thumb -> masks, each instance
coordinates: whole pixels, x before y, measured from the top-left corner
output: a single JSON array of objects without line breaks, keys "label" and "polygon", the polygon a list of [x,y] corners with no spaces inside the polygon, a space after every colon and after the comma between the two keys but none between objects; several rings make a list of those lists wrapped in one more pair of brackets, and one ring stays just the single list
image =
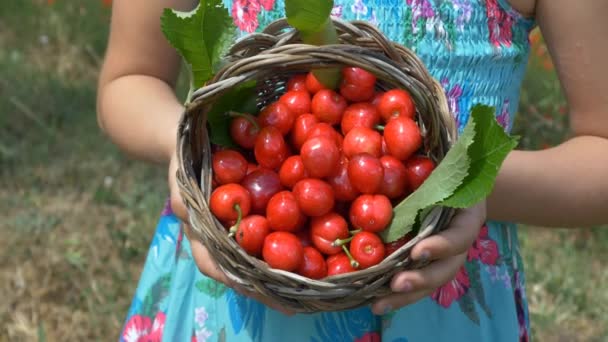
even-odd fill
[{"label": "thumb", "polygon": [[177,183],[177,173],[178,167],[177,160],[175,152],[170,161],[168,173],[168,183],[170,191],[170,201],[171,207],[175,215],[181,220],[186,223],[189,222],[187,209],[180,193],[179,187]]}]

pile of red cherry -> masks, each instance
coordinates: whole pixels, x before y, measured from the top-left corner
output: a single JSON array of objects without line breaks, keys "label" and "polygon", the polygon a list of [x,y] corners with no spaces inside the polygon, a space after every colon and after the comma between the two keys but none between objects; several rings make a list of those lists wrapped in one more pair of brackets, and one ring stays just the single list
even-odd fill
[{"label": "pile of red cherry", "polygon": [[310,73],[292,76],[287,84],[285,93],[276,101],[267,105],[258,113],[231,113],[230,136],[239,148],[219,148],[212,154],[213,189],[210,199],[210,210],[248,254],[263,259],[270,267],[292,272],[313,279],[364,269],[377,264],[409,240],[407,235],[396,242],[385,244],[378,235],[390,224],[393,214],[393,206],[417,189],[435,167],[432,160],[420,154],[422,138],[415,114],[415,105],[407,91],[399,89],[378,92],[374,75],[360,68],[346,66],[342,71],[342,81],[338,90],[327,89]]}]

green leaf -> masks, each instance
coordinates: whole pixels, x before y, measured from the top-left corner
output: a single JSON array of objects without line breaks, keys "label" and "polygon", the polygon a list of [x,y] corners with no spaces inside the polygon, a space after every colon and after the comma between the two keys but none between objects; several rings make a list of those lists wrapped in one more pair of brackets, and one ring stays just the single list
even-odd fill
[{"label": "green leaf", "polygon": [[171,281],[171,277],[170,274],[166,274],[158,279],[151,287],[148,291],[144,299],[143,306],[141,313],[143,316],[152,317],[159,311],[158,307],[161,301],[167,296]]},{"label": "green leaf", "polygon": [[480,321],[479,315],[476,310],[474,298],[470,291],[467,291],[463,296],[458,299],[458,303],[460,307],[463,312],[471,321],[477,325],[479,325]]},{"label": "green leaf", "polygon": [[518,143],[518,137],[509,136],[499,124],[494,115],[494,111],[492,107],[481,105],[475,105],[472,110],[471,117],[476,123],[476,131],[474,143],[468,148],[468,153],[471,163],[467,176],[459,188],[448,198],[441,203],[441,205],[457,208],[466,208],[472,206],[487,197],[493,188],[495,180],[501,165],[508,153],[516,147]]},{"label": "green leaf", "polygon": [[195,285],[198,290],[206,294],[215,299],[221,297],[227,289],[226,286],[214,280],[210,279],[205,279],[198,281]]},{"label": "green leaf", "polygon": [[329,18],[333,7],[333,0],[285,0],[285,10],[287,22],[302,33],[316,32],[322,30],[322,26],[325,25]]},{"label": "green leaf", "polygon": [[161,25],[162,31],[169,42],[183,57],[190,69],[192,78],[192,87],[197,88],[202,86],[213,76],[214,72],[220,64],[223,56],[228,47],[232,44],[236,37],[236,28],[228,12],[223,6],[221,0],[208,0],[200,2],[196,8],[188,13],[166,8],[161,17]]},{"label": "green leaf", "polygon": [[227,113],[233,111],[248,113],[255,115],[257,111],[255,104],[255,92],[256,80],[250,80],[239,85],[233,88],[216,101],[208,113],[207,120],[210,128],[209,130],[211,143],[222,146],[229,147],[234,147],[236,146],[232,140],[230,134],[230,124],[231,120]]},{"label": "green leaf", "polygon": [[474,118],[470,119],[462,134],[427,179],[419,188],[399,204],[395,208],[393,218],[389,226],[381,234],[382,239],[386,242],[392,242],[397,240],[406,234],[413,226],[420,211],[434,205],[447,198],[458,188],[467,175],[470,163],[470,161],[467,150],[473,142],[476,124]]}]

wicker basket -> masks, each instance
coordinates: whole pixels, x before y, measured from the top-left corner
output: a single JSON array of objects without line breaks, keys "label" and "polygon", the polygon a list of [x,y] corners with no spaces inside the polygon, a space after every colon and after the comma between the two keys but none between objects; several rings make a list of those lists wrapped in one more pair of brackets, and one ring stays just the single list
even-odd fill
[{"label": "wicker basket", "polygon": [[322,280],[312,280],[296,274],[269,268],[266,263],[245,253],[210,211],[208,204],[212,184],[211,149],[205,115],[216,100],[233,87],[245,81],[254,79],[258,81],[258,109],[275,100],[284,92],[286,80],[295,73],[306,72],[312,68],[350,66],[361,67],[376,75],[380,89],[397,88],[407,89],[416,103],[418,119],[424,139],[423,148],[430,157],[439,163],[457,136],[456,124],[449,111],[443,90],[416,55],[408,49],[390,41],[370,24],[357,21],[347,22],[334,19],[334,24],[339,33],[340,45],[313,46],[302,44],[296,31],[283,18],[270,24],[263,32],[250,35],[235,43],[228,55],[227,63],[207,85],[195,91],[180,123],[178,134],[178,151],[179,157],[178,182],[182,195],[189,212],[193,237],[201,241],[227,276],[247,289],[271,297],[286,307],[301,313],[344,310],[366,305],[376,297],[390,294],[390,278],[401,270],[421,267],[408,258],[410,250],[418,241],[444,228],[453,214],[453,209],[436,207],[425,218],[417,236],[376,266],[352,273],[329,277]]}]

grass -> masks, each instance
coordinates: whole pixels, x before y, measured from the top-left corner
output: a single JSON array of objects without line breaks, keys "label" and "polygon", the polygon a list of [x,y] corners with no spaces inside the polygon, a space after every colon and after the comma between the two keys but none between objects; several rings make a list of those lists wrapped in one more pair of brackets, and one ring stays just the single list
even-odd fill
[{"label": "grass", "polygon": [[[95,116],[95,84],[107,32],[108,11],[99,1],[73,2],[58,2],[51,6],[41,0],[7,0],[0,7],[0,112],[0,210],[3,218],[0,222],[0,292],[9,295],[0,305],[0,341],[38,340],[65,341],[100,340],[117,335],[126,313],[161,209],[167,194],[166,169],[128,159],[98,131]],[[521,237],[526,267],[534,339],[545,341],[599,341],[608,337],[608,293],[602,288],[608,281],[608,271],[599,261],[608,259],[608,229],[553,230],[522,226]],[[530,138],[539,130],[554,137],[564,132],[564,121],[550,120],[519,121],[517,128]],[[526,83],[529,90],[522,98],[524,110],[543,112],[527,103],[535,103],[534,93],[542,93],[543,85],[535,82],[539,78],[534,75]],[[555,88],[555,82],[551,75],[542,78],[544,85]],[[525,139],[527,147],[540,143]]]}]

